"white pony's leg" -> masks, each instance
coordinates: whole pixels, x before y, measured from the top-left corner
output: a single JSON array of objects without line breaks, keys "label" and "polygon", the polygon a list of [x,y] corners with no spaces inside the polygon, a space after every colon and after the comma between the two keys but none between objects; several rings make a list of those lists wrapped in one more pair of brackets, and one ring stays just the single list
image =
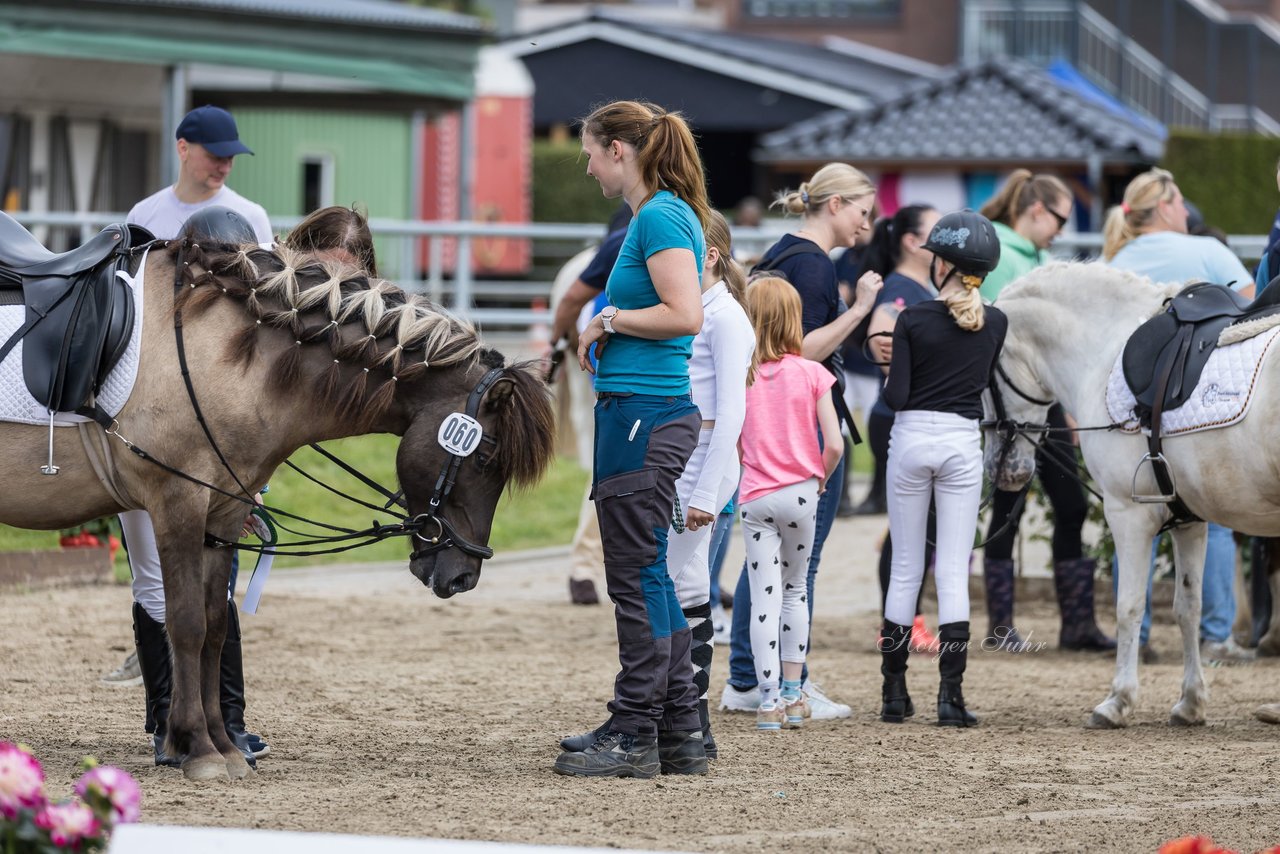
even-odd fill
[{"label": "white pony's leg", "polygon": [[1203,574],[1207,547],[1207,525],[1201,522],[1183,526],[1172,531],[1177,579],[1174,603],[1175,614],[1183,638],[1184,672],[1181,698],[1173,708],[1170,718],[1170,725],[1191,726],[1204,724],[1208,691],[1201,663],[1199,643]]},{"label": "white pony's leg", "polygon": [[1124,499],[1107,495],[1104,504],[1105,515],[1115,542],[1119,577],[1116,601],[1117,633],[1116,669],[1110,695],[1096,707],[1086,725],[1090,728],[1117,728],[1126,726],[1137,695],[1138,685],[1137,675],[1141,621],[1144,611],[1152,539],[1159,526],[1158,518],[1152,510],[1135,505]]}]

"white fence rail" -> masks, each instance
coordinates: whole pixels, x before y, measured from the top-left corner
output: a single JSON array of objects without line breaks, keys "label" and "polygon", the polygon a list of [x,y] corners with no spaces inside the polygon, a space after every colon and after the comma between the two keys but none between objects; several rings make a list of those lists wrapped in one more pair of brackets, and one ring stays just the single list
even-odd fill
[{"label": "white fence rail", "polygon": [[[411,221],[374,219],[369,222],[379,244],[381,273],[408,290],[427,295],[488,330],[526,330],[533,324],[550,323],[549,301],[555,274],[566,259],[603,238],[605,227],[594,224],[502,224],[465,222]],[[451,243],[457,258],[471,251],[472,241],[487,238],[515,238],[533,241],[533,262],[527,277],[502,279],[476,278],[465,264],[448,275],[442,262]],[[123,213],[20,213],[11,214],[46,243],[49,229],[78,230],[82,242],[106,225],[126,219]],[[734,228],[733,235],[736,253],[756,258],[793,224],[778,220],[757,228]],[[1052,249],[1053,256],[1066,259],[1097,257],[1101,248],[1101,234],[1073,234],[1060,237]],[[1230,247],[1244,260],[1258,259],[1266,245],[1266,235],[1230,236]],[[297,224],[299,218],[272,218],[272,227],[278,234]],[[424,268],[417,261],[426,246],[431,262]]]}]

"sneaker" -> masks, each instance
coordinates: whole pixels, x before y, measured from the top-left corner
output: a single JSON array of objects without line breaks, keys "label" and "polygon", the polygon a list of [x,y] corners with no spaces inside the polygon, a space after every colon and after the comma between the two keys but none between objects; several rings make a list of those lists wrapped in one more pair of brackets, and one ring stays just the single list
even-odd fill
[{"label": "sneaker", "polygon": [[817,684],[811,681],[806,681],[802,687],[802,693],[806,699],[813,720],[830,720],[851,717],[851,706],[835,702],[825,695]]},{"label": "sneaker", "polygon": [[916,615],[911,628],[910,642],[911,650],[918,653],[936,654],[939,650],[939,641],[927,628],[923,615]]},{"label": "sneaker", "polygon": [[101,678],[101,683],[115,687],[128,687],[139,686],[144,684],[136,651],[129,654],[121,665]]},{"label": "sneaker", "polygon": [[657,776],[660,770],[659,751],[656,736],[645,737],[610,731],[598,738],[592,746],[581,752],[563,752],[554,763],[554,771],[562,775],[585,777],[631,777],[647,779]]},{"label": "sneaker", "polygon": [[781,729],[787,717],[783,704],[776,699],[759,705],[756,711],[756,729],[762,731],[777,731]]},{"label": "sneaker", "polygon": [[1224,641],[1202,641],[1200,648],[1201,656],[1206,662],[1216,662],[1226,664],[1252,663],[1256,657],[1255,651],[1240,647],[1229,635]]},{"label": "sneaker", "polygon": [[758,709],[760,702],[760,696],[758,686],[743,691],[727,683],[723,691],[719,708],[721,711],[740,712],[754,712]]},{"label": "sneaker", "polygon": [[783,697],[782,702],[785,714],[785,724],[792,728],[801,728],[806,718],[810,717],[812,712],[805,695],[803,693],[793,698]]},{"label": "sneaker", "polygon": [[729,645],[731,641],[731,624],[730,619],[722,604],[716,602],[711,609],[711,620],[713,628],[713,644],[718,645]]}]

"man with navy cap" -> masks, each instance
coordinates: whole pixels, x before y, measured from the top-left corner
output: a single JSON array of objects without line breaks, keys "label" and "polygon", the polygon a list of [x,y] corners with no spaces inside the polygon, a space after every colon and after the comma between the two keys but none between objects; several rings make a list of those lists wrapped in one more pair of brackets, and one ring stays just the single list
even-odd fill
[{"label": "man with navy cap", "polygon": [[143,226],[160,238],[171,239],[179,236],[187,219],[198,210],[214,205],[230,208],[245,217],[253,227],[259,243],[271,243],[273,238],[264,207],[250,201],[225,185],[237,154],[254,154],[239,138],[235,120],[227,110],[207,105],[192,110],[183,118],[176,131],[177,151],[181,166],[177,183],[161,190],[136,204],[128,215],[127,221]]}]

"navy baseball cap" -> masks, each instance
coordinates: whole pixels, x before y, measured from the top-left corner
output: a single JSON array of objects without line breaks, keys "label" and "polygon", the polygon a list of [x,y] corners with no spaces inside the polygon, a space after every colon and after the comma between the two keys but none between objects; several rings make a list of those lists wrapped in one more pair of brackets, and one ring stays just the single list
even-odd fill
[{"label": "navy baseball cap", "polygon": [[240,154],[253,154],[253,152],[239,140],[237,127],[234,119],[230,113],[218,107],[207,105],[192,110],[185,115],[176,131],[176,138],[199,144],[216,157],[230,157]]}]

